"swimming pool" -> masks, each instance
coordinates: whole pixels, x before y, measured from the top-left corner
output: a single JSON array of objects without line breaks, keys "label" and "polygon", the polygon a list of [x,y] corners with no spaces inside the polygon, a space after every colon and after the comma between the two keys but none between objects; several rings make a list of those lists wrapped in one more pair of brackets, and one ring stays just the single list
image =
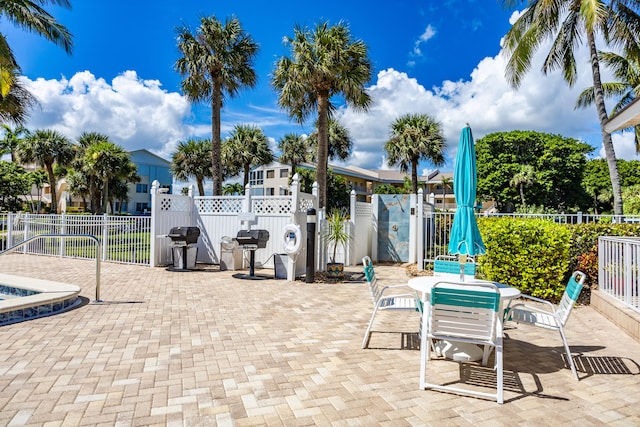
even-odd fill
[{"label": "swimming pool", "polygon": [[80,290],[78,286],[52,281],[0,274],[0,326],[32,319],[61,313],[79,305],[81,301],[79,297]]}]

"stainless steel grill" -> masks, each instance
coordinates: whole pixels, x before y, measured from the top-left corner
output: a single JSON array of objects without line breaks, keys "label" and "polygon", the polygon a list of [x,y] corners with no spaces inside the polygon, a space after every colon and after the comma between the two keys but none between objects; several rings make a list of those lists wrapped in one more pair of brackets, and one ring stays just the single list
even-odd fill
[{"label": "stainless steel grill", "polygon": [[241,275],[237,276],[238,278],[255,279],[263,278],[255,275],[255,250],[265,248],[269,238],[269,234],[268,230],[254,229],[256,230],[239,230],[235,239],[240,247],[245,250],[250,250],[249,275]]}]

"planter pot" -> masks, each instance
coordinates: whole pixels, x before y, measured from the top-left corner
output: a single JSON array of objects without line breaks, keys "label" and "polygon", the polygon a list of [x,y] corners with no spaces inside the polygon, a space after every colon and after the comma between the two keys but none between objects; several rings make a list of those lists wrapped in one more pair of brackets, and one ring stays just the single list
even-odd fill
[{"label": "planter pot", "polygon": [[336,279],[338,279],[343,278],[344,272],[344,264],[342,263],[327,263],[326,268],[327,278]]}]

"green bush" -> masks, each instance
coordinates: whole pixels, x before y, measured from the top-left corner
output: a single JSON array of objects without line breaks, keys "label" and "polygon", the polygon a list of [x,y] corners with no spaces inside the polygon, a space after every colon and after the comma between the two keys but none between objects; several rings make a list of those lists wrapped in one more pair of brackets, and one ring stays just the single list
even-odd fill
[{"label": "green bush", "polygon": [[556,302],[562,295],[568,278],[571,273],[570,266],[571,230],[565,225],[540,219],[493,218],[481,218],[478,223],[488,254],[479,257],[479,271],[486,279],[504,283],[517,288],[526,294]]}]

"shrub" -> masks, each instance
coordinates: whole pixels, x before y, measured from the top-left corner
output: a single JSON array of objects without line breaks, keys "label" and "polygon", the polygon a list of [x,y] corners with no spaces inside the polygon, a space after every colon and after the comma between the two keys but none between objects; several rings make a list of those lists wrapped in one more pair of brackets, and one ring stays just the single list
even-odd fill
[{"label": "shrub", "polygon": [[520,289],[523,293],[556,302],[561,297],[570,272],[571,231],[566,225],[540,219],[490,218],[480,218],[479,225],[488,254],[479,258],[479,271],[489,280],[497,281]]}]

